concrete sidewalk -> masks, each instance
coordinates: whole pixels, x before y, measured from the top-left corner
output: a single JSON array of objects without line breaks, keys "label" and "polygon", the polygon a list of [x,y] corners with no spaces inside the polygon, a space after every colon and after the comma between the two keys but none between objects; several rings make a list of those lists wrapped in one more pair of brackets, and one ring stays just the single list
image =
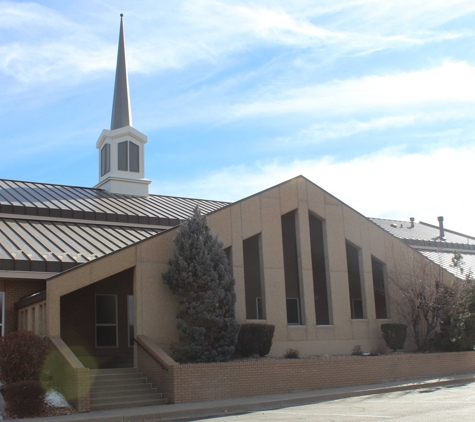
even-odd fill
[{"label": "concrete sidewalk", "polygon": [[[41,418],[33,419],[38,422],[71,422],[75,421],[88,422],[97,422],[101,421],[114,422],[153,421],[194,420],[207,417],[213,417],[301,405],[355,396],[378,394],[421,388],[433,388],[439,386],[470,383],[475,381],[475,374],[467,374],[448,377],[408,382],[394,382],[382,384],[339,388],[326,389],[275,395],[258,396],[205,402],[142,407],[101,411],[71,415]],[[32,419],[19,419],[31,422]]]}]

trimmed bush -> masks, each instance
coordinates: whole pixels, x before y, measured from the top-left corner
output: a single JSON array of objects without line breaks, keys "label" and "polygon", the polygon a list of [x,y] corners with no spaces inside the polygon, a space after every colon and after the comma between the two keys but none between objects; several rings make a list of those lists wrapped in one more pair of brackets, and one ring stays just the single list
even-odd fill
[{"label": "trimmed bush", "polygon": [[38,416],[42,410],[44,405],[44,397],[45,393],[39,381],[23,381],[22,382],[12,383],[3,388],[2,393],[8,406],[8,411],[20,418]]},{"label": "trimmed bush", "polygon": [[404,344],[406,339],[407,331],[407,325],[398,323],[387,323],[381,325],[381,329],[383,334],[383,338],[387,346],[395,352],[396,351],[404,348]]},{"label": "trimmed bush", "polygon": [[289,359],[299,359],[299,350],[297,349],[287,348],[284,354],[284,358]]},{"label": "trimmed bush", "polygon": [[250,323],[248,324],[241,324],[239,332],[236,347],[236,352],[243,357],[250,357],[258,354],[261,357],[266,356],[270,351],[275,328],[275,325]]},{"label": "trimmed bush", "polygon": [[16,331],[8,334],[0,339],[0,365],[2,372],[2,378],[4,382],[8,384],[15,383],[22,381],[38,381],[40,376],[41,371],[47,357],[51,350],[51,346],[41,338],[30,331]]}]

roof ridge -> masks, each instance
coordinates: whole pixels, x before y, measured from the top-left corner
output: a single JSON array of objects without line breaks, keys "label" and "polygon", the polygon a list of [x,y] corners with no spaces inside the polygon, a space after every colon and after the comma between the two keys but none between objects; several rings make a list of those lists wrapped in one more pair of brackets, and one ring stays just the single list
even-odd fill
[{"label": "roof ridge", "polygon": [[[445,232],[449,232],[457,235],[462,236],[475,240],[475,237],[464,233],[459,232],[449,229],[445,228],[445,226],[444,225],[444,230]],[[420,224],[431,227],[436,229],[440,229],[438,225],[435,225],[421,221],[418,223]]]},{"label": "roof ridge", "polygon": [[[81,189],[95,191],[99,191],[104,193],[108,195],[120,197],[129,197],[133,195],[111,193],[105,190],[92,187],[65,184],[57,183],[43,182],[23,180],[0,178],[0,181],[10,182],[17,183],[27,183],[46,186],[56,186],[60,187]],[[197,198],[181,196],[158,194],[150,194],[147,196],[173,198],[182,199],[203,201],[212,202],[217,202],[226,204],[230,204],[234,202],[229,201],[215,200],[211,199]]]}]

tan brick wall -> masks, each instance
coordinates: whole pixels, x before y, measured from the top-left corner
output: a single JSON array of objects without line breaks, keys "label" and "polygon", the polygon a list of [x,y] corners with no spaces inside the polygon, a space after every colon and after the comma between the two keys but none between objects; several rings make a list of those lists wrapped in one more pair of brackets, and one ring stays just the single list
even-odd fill
[{"label": "tan brick wall", "polygon": [[169,367],[168,371],[160,370],[159,366],[139,352],[139,358],[143,363],[138,366],[157,386],[172,403],[182,403],[215,400],[259,395],[276,394],[318,389],[348,386],[376,384],[385,382],[411,380],[475,372],[475,352],[394,355],[371,357],[335,357],[314,359],[254,361],[207,364],[186,364]]},{"label": "tan brick wall", "polygon": [[164,369],[153,359],[138,345],[137,352],[138,370],[146,376],[148,381],[156,388],[158,392],[162,393],[164,397],[168,398],[175,396],[173,377],[173,373],[169,370]]}]

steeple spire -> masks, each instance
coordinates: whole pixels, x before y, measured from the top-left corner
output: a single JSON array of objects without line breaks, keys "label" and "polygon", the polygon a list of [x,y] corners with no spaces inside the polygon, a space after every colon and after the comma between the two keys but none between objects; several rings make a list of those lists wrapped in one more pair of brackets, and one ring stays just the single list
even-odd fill
[{"label": "steeple spire", "polygon": [[123,25],[123,13],[120,14],[121,19],[118,49],[116,71],[114,94],[111,124],[111,130],[112,130],[128,126],[132,126],[132,117],[130,105],[129,90],[126,64],[125,45],[125,41]]}]

